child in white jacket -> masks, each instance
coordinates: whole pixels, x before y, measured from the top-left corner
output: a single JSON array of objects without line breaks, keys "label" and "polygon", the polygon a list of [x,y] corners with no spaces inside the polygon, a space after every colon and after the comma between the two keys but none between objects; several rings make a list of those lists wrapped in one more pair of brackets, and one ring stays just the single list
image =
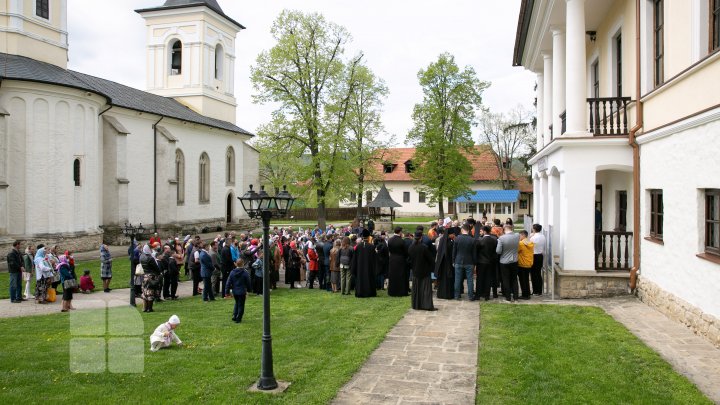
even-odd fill
[{"label": "child in white jacket", "polygon": [[182,346],[182,342],[175,333],[175,329],[180,323],[179,317],[176,315],[172,315],[169,320],[169,321],[158,326],[150,337],[151,352],[157,352],[159,349],[169,347],[173,341],[179,346]]}]

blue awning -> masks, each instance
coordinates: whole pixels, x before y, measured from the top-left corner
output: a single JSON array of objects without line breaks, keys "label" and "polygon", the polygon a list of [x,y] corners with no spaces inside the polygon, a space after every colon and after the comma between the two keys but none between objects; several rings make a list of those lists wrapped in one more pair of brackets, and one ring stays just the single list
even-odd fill
[{"label": "blue awning", "polygon": [[518,201],[520,192],[519,190],[478,190],[468,196],[462,196],[455,199],[454,202],[467,203],[471,202],[474,203],[513,203]]}]

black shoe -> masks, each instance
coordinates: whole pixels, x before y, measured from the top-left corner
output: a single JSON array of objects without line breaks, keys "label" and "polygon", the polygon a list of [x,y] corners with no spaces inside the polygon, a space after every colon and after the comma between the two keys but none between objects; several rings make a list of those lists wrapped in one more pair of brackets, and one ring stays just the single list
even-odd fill
[{"label": "black shoe", "polygon": [[237,319],[233,321],[236,323],[241,323],[241,320]]},{"label": "black shoe", "polygon": [[531,299],[530,296],[521,296],[523,297],[519,297],[519,299],[525,300],[529,300]]},{"label": "black shoe", "polygon": [[438,311],[438,308],[432,308],[427,311]]}]

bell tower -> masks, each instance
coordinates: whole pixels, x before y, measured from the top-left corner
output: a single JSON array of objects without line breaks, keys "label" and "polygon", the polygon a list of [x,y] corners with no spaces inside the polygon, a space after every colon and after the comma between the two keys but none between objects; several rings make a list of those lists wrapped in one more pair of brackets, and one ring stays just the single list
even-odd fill
[{"label": "bell tower", "polygon": [[67,5],[67,0],[8,0],[0,2],[0,14],[3,18],[0,24],[0,52],[10,54],[19,55],[66,68],[68,60]]},{"label": "bell tower", "polygon": [[236,101],[234,93],[235,39],[237,35],[244,27],[239,23],[226,15],[215,0],[167,0],[162,6],[151,8],[136,10],[145,20],[147,28],[147,90],[152,93],[167,97],[171,97],[206,116],[234,123],[236,118]]}]

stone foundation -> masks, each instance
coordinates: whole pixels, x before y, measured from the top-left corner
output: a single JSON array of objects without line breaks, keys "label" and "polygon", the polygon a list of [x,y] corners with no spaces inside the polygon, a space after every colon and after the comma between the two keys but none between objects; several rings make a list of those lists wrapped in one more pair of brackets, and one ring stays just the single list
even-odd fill
[{"label": "stone foundation", "polygon": [[640,300],[664,314],[673,320],[681,323],[685,325],[695,333],[707,339],[716,347],[720,348],[720,319],[704,312],[699,308],[690,304],[682,299],[664,290],[654,283],[639,276],[638,280],[637,295]]},{"label": "stone foundation", "polygon": [[[67,250],[74,252],[98,250],[103,238],[103,232],[87,233],[81,233],[53,234],[40,235],[29,237],[20,237],[16,240],[21,240],[21,250],[23,253],[28,244],[36,246],[40,244],[47,246],[58,245],[61,252]],[[6,253],[12,249],[12,244],[15,239],[7,238],[3,238],[0,242],[0,252],[4,252],[0,257],[0,261],[5,262],[6,258]]]},{"label": "stone foundation", "polygon": [[[182,237],[189,234],[194,235],[212,233],[223,233],[230,230],[241,231],[252,230],[259,226],[259,220],[244,219],[240,219],[238,223],[228,224],[225,222],[225,218],[216,218],[199,221],[190,221],[168,224],[158,225],[157,230],[160,237],[164,240],[170,235]],[[129,238],[122,234],[122,226],[103,226],[105,243],[112,245],[126,245],[130,243]],[[143,235],[138,238],[148,240],[154,231],[150,224]]]},{"label": "stone foundation", "polygon": [[609,297],[630,294],[628,283],[629,283],[629,272],[609,272],[567,271],[556,269],[555,280],[555,294],[562,298],[571,299]]}]

